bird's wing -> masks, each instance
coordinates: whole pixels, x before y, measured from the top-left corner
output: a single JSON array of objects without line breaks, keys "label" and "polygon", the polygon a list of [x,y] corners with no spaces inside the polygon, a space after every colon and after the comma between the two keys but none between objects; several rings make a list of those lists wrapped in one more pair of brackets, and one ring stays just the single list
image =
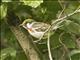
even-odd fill
[{"label": "bird's wing", "polygon": [[39,32],[42,31],[43,31],[43,32],[47,30],[50,25],[45,23],[40,22],[36,22],[32,25],[33,29],[34,29]]}]

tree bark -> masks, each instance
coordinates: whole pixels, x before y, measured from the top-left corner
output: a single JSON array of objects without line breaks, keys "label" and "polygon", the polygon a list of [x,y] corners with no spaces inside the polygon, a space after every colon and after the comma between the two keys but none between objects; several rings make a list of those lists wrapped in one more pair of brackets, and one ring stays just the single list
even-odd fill
[{"label": "tree bark", "polygon": [[25,53],[25,54],[29,60],[42,60],[39,53],[36,51],[34,44],[31,43],[28,37],[29,36],[25,36],[27,35],[25,34],[21,31],[20,27],[18,27],[10,26],[11,31],[13,32],[17,39],[22,48]]}]

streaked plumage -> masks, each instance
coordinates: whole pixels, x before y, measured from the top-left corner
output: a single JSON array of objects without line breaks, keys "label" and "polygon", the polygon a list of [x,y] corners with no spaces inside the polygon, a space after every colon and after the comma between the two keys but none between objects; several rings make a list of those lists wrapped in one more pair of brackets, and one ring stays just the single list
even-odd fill
[{"label": "streaked plumage", "polygon": [[28,30],[28,31],[33,37],[38,38],[40,38],[43,34],[44,36],[45,31],[47,30],[50,25],[42,22],[36,22],[26,23],[25,21],[24,25],[22,22],[22,26],[26,29]]}]

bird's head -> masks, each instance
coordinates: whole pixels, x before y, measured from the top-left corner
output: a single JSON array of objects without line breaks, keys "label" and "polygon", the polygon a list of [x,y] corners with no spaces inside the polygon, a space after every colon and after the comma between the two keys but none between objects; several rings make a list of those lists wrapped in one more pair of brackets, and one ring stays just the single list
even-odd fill
[{"label": "bird's head", "polygon": [[32,28],[32,24],[33,26],[32,22],[35,20],[31,19],[27,19],[23,21],[22,24],[19,25],[21,26],[27,30],[31,32],[33,31]]}]

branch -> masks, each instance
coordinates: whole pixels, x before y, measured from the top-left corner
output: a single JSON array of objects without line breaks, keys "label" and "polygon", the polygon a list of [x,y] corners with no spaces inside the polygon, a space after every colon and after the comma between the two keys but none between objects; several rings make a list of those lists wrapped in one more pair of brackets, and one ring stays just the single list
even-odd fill
[{"label": "branch", "polygon": [[29,41],[32,41],[27,37],[29,36],[27,36],[21,31],[19,27],[16,27],[10,26],[11,31],[13,32],[17,39],[22,48],[25,53],[25,54],[29,60],[41,60],[40,55],[41,54],[38,54],[37,50],[35,48],[34,44],[33,44]]}]

